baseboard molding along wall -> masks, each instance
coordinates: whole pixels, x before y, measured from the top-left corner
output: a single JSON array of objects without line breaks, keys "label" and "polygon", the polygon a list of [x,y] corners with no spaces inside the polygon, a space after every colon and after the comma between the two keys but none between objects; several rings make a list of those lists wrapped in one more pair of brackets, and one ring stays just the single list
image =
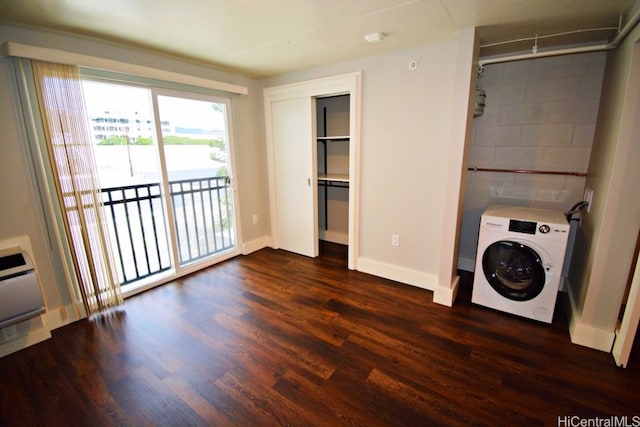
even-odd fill
[{"label": "baseboard molding along wall", "polygon": [[366,258],[358,258],[357,263],[358,271],[392,280],[424,289],[434,291],[437,287],[438,278],[434,275],[418,271],[381,262]]},{"label": "baseboard molding along wall", "polygon": [[42,315],[44,319],[45,324],[49,327],[50,330],[54,330],[72,323],[84,317],[84,313],[79,318],[75,313],[77,312],[71,304],[63,306],[53,310],[49,310]]},{"label": "baseboard molding along wall", "polygon": [[439,304],[444,305],[448,307],[452,307],[457,295],[459,289],[459,285],[460,277],[456,276],[451,283],[450,287],[446,288],[438,286],[434,291],[433,302]]},{"label": "baseboard molding along wall", "polygon": [[569,318],[569,330],[571,342],[575,344],[606,352],[610,352],[612,348],[615,337],[615,331],[611,331],[595,327],[581,321],[581,316],[576,305],[571,286],[567,286],[569,303],[569,307],[567,307],[567,311]]},{"label": "baseboard molding along wall", "polygon": [[40,316],[19,323],[2,329],[1,341],[5,341],[0,344],[0,358],[7,355],[21,350],[45,340],[51,338],[51,334],[49,329],[43,322]]},{"label": "baseboard molding along wall", "polygon": [[267,235],[247,242],[243,242],[242,247],[242,254],[247,255],[251,253],[272,245],[272,241],[271,236]]}]

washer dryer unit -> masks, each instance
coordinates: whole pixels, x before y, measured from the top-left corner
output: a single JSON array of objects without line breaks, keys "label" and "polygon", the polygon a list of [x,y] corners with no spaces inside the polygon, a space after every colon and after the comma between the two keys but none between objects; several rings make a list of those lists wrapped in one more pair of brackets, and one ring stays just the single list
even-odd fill
[{"label": "washer dryer unit", "polygon": [[544,322],[551,323],[558,292],[569,231],[569,224],[562,212],[542,209],[492,205],[485,210],[481,218],[472,295],[472,302],[490,308]]}]

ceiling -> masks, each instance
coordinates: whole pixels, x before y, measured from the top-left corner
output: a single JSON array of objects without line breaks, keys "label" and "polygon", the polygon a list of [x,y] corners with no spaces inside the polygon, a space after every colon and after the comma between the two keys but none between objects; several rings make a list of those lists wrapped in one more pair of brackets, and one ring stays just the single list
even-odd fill
[{"label": "ceiling", "polygon": [[[482,44],[535,36],[604,27],[618,27],[619,17],[628,11],[634,0],[180,0],[0,0],[0,24],[38,28],[73,34],[146,49],[209,65],[255,78],[262,78],[326,64],[335,63],[452,39],[460,28],[477,26]],[[585,31],[569,36],[539,39],[539,48],[607,40],[615,34],[615,30]],[[482,56],[532,49],[532,41],[482,48]],[[386,36],[382,43],[369,44],[364,41],[364,35],[380,31]]]}]

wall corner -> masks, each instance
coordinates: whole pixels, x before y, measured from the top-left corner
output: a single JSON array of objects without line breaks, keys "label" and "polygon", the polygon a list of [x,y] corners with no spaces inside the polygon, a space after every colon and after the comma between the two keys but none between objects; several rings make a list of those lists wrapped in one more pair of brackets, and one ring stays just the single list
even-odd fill
[{"label": "wall corner", "polygon": [[451,116],[451,129],[448,160],[449,169],[445,178],[447,191],[443,206],[443,219],[440,249],[440,258],[438,287],[434,295],[434,301],[449,306],[453,304],[457,290],[458,279],[456,275],[457,257],[462,216],[462,206],[464,198],[464,189],[465,163],[470,144],[472,116],[476,77],[475,72],[479,49],[479,40],[475,27],[460,29],[458,39],[456,71]]}]

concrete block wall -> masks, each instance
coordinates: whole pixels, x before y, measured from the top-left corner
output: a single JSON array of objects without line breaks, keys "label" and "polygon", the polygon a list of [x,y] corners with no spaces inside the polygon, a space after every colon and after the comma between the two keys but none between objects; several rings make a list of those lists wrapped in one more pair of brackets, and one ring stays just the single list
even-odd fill
[{"label": "concrete block wall", "polygon": [[[606,57],[605,52],[598,52],[486,65],[477,87],[486,91],[486,106],[483,115],[474,119],[472,145],[469,157],[469,166],[481,168],[522,169],[571,172],[587,172],[598,111]],[[480,217],[485,208],[492,203],[544,208],[566,211],[575,203],[582,200],[585,178],[569,176],[541,175],[526,175],[510,173],[468,172],[460,247],[459,268],[472,272],[475,258]]]}]

